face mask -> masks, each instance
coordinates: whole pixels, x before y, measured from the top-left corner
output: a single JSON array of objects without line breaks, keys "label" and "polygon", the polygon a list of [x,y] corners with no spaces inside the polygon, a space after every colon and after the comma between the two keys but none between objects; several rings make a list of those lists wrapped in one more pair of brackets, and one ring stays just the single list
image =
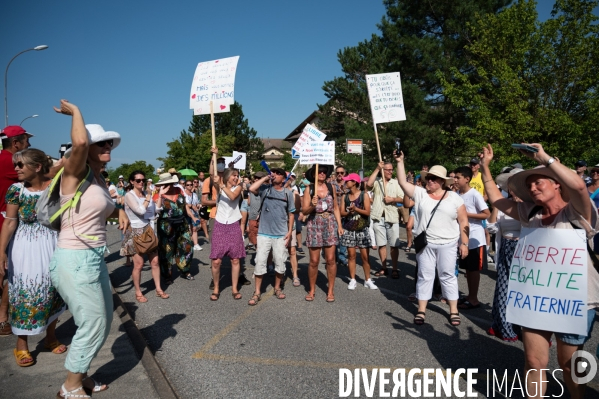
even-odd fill
[{"label": "face mask", "polygon": [[217,172],[224,172],[225,166],[225,164],[223,163],[217,163]]}]

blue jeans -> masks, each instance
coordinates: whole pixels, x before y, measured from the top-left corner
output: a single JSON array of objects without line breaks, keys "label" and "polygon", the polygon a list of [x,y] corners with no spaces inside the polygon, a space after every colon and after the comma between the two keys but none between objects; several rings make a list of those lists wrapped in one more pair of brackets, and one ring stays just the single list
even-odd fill
[{"label": "blue jeans", "polygon": [[57,248],[54,253],[50,265],[50,271],[52,282],[66,303],[78,328],[66,356],[65,368],[74,373],[85,373],[89,370],[91,362],[103,345],[109,333],[113,315],[113,304],[111,288],[107,267],[104,258],[105,246],[98,248],[84,249],[80,250]]},{"label": "blue jeans", "polygon": [[[339,243],[336,248],[336,262],[340,262],[344,264],[345,265],[347,265],[348,259],[348,254],[347,247],[342,245]],[[324,255],[324,250],[323,253]]]}]

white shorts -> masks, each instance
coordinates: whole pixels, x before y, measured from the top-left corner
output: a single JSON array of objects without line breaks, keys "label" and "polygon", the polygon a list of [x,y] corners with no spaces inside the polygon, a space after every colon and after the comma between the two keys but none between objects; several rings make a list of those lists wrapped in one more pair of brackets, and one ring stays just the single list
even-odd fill
[{"label": "white shorts", "polygon": [[373,228],[375,235],[376,246],[384,246],[388,244],[391,247],[400,247],[399,232],[399,223],[385,223],[384,217],[379,220],[373,220]]}]

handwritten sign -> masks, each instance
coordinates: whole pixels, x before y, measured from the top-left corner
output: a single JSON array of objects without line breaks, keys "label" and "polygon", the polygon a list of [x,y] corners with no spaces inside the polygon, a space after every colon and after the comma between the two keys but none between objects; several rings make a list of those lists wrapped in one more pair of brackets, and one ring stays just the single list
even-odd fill
[{"label": "handwritten sign", "polygon": [[190,97],[190,108],[194,110],[194,115],[210,114],[210,101],[213,102],[213,113],[229,112],[230,105],[234,103],[234,87],[235,75],[239,56],[226,58],[198,63],[192,83]]},{"label": "handwritten sign", "polygon": [[335,165],[335,141],[310,141],[303,146],[300,155],[300,164],[304,165],[307,164],[324,164]]},{"label": "handwritten sign", "polygon": [[521,326],[548,331],[586,335],[587,331],[587,262],[588,255],[584,230],[554,229],[540,229],[523,228],[511,264],[507,297],[507,321]]},{"label": "handwritten sign", "polygon": [[246,159],[247,161],[246,153],[236,152],[238,151],[233,151],[233,155],[230,157],[225,157],[225,164],[228,168],[229,163],[234,162],[234,168],[240,170],[245,170],[246,168]]},{"label": "handwritten sign", "polygon": [[295,151],[295,153],[301,153],[303,148],[307,143],[312,142],[318,142],[322,141],[326,138],[326,134],[325,134],[310,124],[306,124],[300,136],[293,147],[292,146],[292,151]]},{"label": "handwritten sign", "polygon": [[399,72],[394,73],[387,73],[372,75],[366,75],[367,85],[373,119],[375,124],[406,120],[406,116],[404,107],[400,76]]}]

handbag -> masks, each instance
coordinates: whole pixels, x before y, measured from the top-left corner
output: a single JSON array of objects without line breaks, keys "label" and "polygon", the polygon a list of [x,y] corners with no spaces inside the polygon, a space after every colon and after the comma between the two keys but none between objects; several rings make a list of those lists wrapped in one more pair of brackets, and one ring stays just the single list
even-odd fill
[{"label": "handbag", "polygon": [[158,246],[158,240],[153,230],[150,225],[147,225],[144,230],[142,234],[133,237],[133,241],[137,254],[141,255],[154,252]]},{"label": "handbag", "polygon": [[201,206],[199,209],[199,217],[204,220],[209,220],[210,217],[209,216],[208,206]]},{"label": "handbag", "polygon": [[426,233],[426,231],[428,228],[437,209],[441,202],[444,198],[447,193],[447,190],[444,194],[435,207],[432,212],[428,223],[424,231],[423,231],[414,238],[413,246],[414,246],[416,253],[420,253],[428,244]]}]

